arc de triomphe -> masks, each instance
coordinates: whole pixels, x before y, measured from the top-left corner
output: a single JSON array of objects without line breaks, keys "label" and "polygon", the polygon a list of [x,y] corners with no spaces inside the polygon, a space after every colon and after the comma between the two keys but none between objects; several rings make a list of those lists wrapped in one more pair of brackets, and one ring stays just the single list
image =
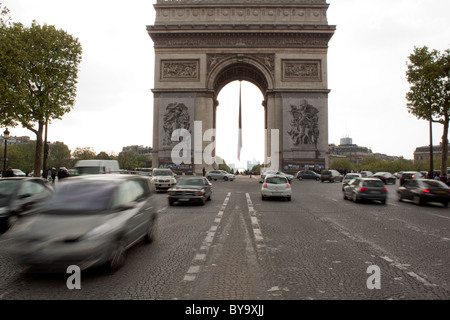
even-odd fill
[{"label": "arc de triomphe", "polygon": [[[172,150],[179,141],[172,141],[174,129],[184,129],[192,134],[190,161],[180,166],[187,173],[201,173],[203,167],[212,168],[199,154],[211,144],[212,139],[206,139],[202,134],[215,128],[216,119],[217,97],[221,89],[231,81],[242,80],[251,82],[262,91],[264,99],[265,127],[267,131],[265,155],[273,163],[277,161],[281,170],[294,171],[306,165],[316,165],[328,167],[328,108],[327,59],[328,43],[337,28],[327,23],[327,0],[158,0],[154,6],[156,13],[155,24],[146,28],[154,43],[155,57],[153,148],[153,167],[164,166],[173,164]],[[201,133],[194,132],[200,125]]]}]

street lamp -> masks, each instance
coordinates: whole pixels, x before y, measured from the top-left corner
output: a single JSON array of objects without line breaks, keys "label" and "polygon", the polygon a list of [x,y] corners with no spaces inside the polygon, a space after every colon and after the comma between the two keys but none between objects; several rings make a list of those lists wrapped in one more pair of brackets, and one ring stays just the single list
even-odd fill
[{"label": "street lamp", "polygon": [[10,135],[10,133],[7,128],[6,129],[3,134],[4,142],[5,142],[4,157],[4,161],[3,172],[2,176],[4,176],[6,172],[6,166],[7,148],[7,141]]}]

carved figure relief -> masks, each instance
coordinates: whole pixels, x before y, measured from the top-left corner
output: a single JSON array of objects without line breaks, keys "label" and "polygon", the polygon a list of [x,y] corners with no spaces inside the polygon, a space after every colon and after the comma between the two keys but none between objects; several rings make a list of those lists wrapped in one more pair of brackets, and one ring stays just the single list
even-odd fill
[{"label": "carved figure relief", "polygon": [[162,65],[161,69],[162,71],[161,79],[198,79],[198,61],[161,61]]},{"label": "carved figure relief", "polygon": [[306,81],[321,81],[321,72],[320,61],[283,61],[283,79],[286,81],[297,81],[301,80]]},{"label": "carved figure relief", "polygon": [[187,106],[182,103],[174,102],[176,103],[170,103],[166,108],[166,112],[163,117],[163,124],[164,134],[163,143],[165,146],[169,146],[175,143],[171,139],[173,131],[177,129],[185,129],[190,131],[190,118]]},{"label": "carved figure relief", "polygon": [[316,149],[318,144],[319,136],[319,124],[318,109],[308,103],[306,98],[301,105],[291,105],[291,110],[289,111],[292,119],[290,124],[291,128],[287,133],[291,136],[292,141],[295,146],[304,145],[314,145]]}]

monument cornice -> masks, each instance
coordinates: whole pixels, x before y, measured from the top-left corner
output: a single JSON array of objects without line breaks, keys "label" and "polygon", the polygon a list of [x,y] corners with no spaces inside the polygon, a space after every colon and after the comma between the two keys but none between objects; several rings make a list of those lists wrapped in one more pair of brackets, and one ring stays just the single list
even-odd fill
[{"label": "monument cornice", "polygon": [[328,44],[335,31],[331,30],[327,32],[259,32],[255,33],[247,32],[223,32],[219,33],[215,32],[208,33],[202,32],[194,32],[190,33],[182,32],[178,33],[150,32],[149,33],[154,43],[154,47],[158,49],[165,48],[248,48],[246,47],[260,48],[328,48]]}]

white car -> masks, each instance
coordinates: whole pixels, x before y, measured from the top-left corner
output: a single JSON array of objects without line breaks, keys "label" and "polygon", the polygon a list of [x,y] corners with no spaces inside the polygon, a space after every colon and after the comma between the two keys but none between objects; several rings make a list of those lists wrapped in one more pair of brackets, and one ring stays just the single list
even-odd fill
[{"label": "white car", "polygon": [[265,199],[274,197],[278,198],[284,198],[289,201],[291,201],[292,191],[291,186],[287,177],[283,175],[267,175],[264,180],[261,190],[261,194],[262,200],[267,200]]},{"label": "white car", "polygon": [[171,169],[166,169],[154,168],[152,172],[151,182],[153,186],[154,186],[156,190],[162,190],[160,189],[166,190],[170,188],[175,185],[177,181],[176,180],[175,176]]}]

